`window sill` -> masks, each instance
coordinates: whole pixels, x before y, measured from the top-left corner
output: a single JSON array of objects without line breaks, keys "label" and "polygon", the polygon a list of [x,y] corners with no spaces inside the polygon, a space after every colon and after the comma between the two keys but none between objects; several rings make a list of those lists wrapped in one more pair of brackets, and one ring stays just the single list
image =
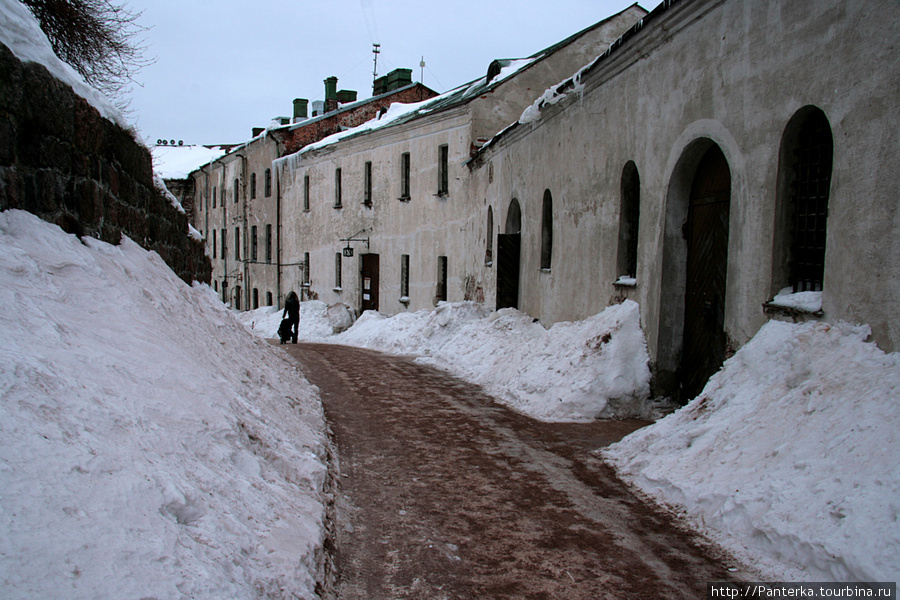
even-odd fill
[{"label": "window sill", "polygon": [[407,296],[403,296],[398,299],[398,300],[402,305],[408,306],[410,302],[410,298]]},{"label": "window sill", "polygon": [[823,317],[824,313],[821,307],[822,303],[822,292],[805,292],[791,293],[790,288],[785,288],[769,301],[763,303],[764,312],[768,314],[783,314],[791,316],[806,316]]},{"label": "window sill", "polygon": [[434,194],[434,197],[441,198],[445,198],[449,197],[449,192],[436,192],[438,193]]},{"label": "window sill", "polygon": [[620,287],[637,288],[637,282],[636,278],[623,276],[618,278],[613,284],[615,287]]},{"label": "window sill", "polygon": [[490,267],[489,268],[493,266],[493,261],[491,260],[489,260],[484,263],[485,268],[486,267]]},{"label": "window sill", "polygon": [[546,268],[542,267],[540,270],[541,273],[551,273],[551,268]]},{"label": "window sill", "polygon": [[767,314],[780,314],[793,317],[800,316],[808,316],[820,318],[824,316],[824,312],[820,309],[816,310],[811,310],[790,306],[786,306],[769,301],[762,304],[764,312]]},{"label": "window sill", "polygon": [[410,202],[411,198],[410,196],[402,196],[397,199],[401,202]]},{"label": "window sill", "polygon": [[343,291],[341,287],[338,286],[338,287],[331,288],[333,292],[340,293]]}]

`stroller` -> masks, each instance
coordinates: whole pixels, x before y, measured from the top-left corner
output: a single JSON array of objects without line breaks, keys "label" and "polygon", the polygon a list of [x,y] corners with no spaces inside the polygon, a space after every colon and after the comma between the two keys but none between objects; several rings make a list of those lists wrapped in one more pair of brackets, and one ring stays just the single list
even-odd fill
[{"label": "stroller", "polygon": [[280,338],[280,343],[283,344],[287,343],[287,341],[291,339],[293,334],[292,327],[292,323],[290,319],[283,319],[280,325],[278,330],[278,334]]}]

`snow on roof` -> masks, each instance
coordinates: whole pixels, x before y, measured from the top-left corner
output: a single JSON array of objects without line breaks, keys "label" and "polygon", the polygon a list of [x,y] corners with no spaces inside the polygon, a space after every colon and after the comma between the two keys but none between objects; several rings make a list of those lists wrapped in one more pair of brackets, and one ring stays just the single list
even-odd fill
[{"label": "snow on roof", "polygon": [[183,146],[157,146],[151,147],[151,153],[153,160],[154,171],[164,179],[186,179],[191,172],[212,161],[222,156],[227,152],[220,146],[201,146],[197,145]]},{"label": "snow on roof", "polygon": [[106,118],[123,128],[133,132],[134,128],[127,120],[122,112],[111,103],[109,99],[100,92],[86,83],[82,77],[69,65],[56,56],[47,37],[30,11],[21,3],[16,0],[0,0],[0,41],[8,47],[17,58],[24,62],[35,62],[45,66],[53,76],[72,87],[76,94],[84,98]]}]

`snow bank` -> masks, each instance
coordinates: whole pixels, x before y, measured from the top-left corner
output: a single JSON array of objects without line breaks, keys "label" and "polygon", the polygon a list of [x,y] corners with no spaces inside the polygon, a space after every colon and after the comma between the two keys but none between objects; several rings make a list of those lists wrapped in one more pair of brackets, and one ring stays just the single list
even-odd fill
[{"label": "snow bank", "polygon": [[85,237],[84,242],[23,211],[0,212],[0,420],[0,579],[4,598],[196,598],[313,598],[324,535],[326,463],[323,413],[316,394],[286,359],[265,341],[247,334],[207,286],[187,286],[156,256],[126,238],[118,247]]},{"label": "snow bank", "polygon": [[638,413],[649,394],[649,373],[646,343],[640,326],[638,304],[628,301],[582,321],[555,324],[548,330],[521,312],[509,308],[494,312],[477,303],[441,303],[436,310],[397,314],[389,318],[375,312],[367,312],[347,331],[332,338],[337,342],[402,354],[410,354],[484,387],[486,391],[514,409],[544,421],[582,421],[611,416],[632,416]]},{"label": "snow bank", "polygon": [[[304,342],[315,342],[322,341],[333,334],[333,328],[327,317],[328,305],[323,302],[317,300],[300,302],[300,319],[298,327],[298,341]],[[282,320],[283,310],[275,306],[266,306],[253,310],[236,313],[237,319],[251,332],[264,338],[271,339],[278,338],[278,329]]]},{"label": "snow bank", "polygon": [[35,62],[45,66],[53,76],[72,87],[75,92],[86,100],[106,118],[129,131],[135,131],[121,111],[114,106],[103,94],[86,83],[82,77],[69,65],[58,58],[53,51],[49,41],[31,12],[19,0],[0,0],[0,42],[6,45],[19,60],[26,62]]},{"label": "snow bank", "polygon": [[759,565],[777,579],[816,581],[897,581],[900,576],[900,453],[897,432],[900,427],[900,354],[886,354],[866,341],[868,327],[814,322],[796,325],[771,320],[711,378],[703,393],[688,405],[651,426],[634,433],[603,452],[604,457],[641,490],[685,513],[697,526],[751,564]]}]

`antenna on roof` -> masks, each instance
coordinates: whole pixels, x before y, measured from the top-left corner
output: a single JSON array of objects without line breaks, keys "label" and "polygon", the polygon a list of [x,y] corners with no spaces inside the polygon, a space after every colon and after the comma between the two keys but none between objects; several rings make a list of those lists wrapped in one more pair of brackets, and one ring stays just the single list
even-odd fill
[{"label": "antenna on roof", "polygon": [[425,61],[424,60],[424,56],[422,56],[419,66],[420,66],[421,73],[420,78],[420,83],[424,83],[424,69],[426,65]]},{"label": "antenna on roof", "polygon": [[374,63],[373,78],[373,82],[377,77],[377,65],[378,55],[380,52],[380,44],[376,43],[373,43]]}]

